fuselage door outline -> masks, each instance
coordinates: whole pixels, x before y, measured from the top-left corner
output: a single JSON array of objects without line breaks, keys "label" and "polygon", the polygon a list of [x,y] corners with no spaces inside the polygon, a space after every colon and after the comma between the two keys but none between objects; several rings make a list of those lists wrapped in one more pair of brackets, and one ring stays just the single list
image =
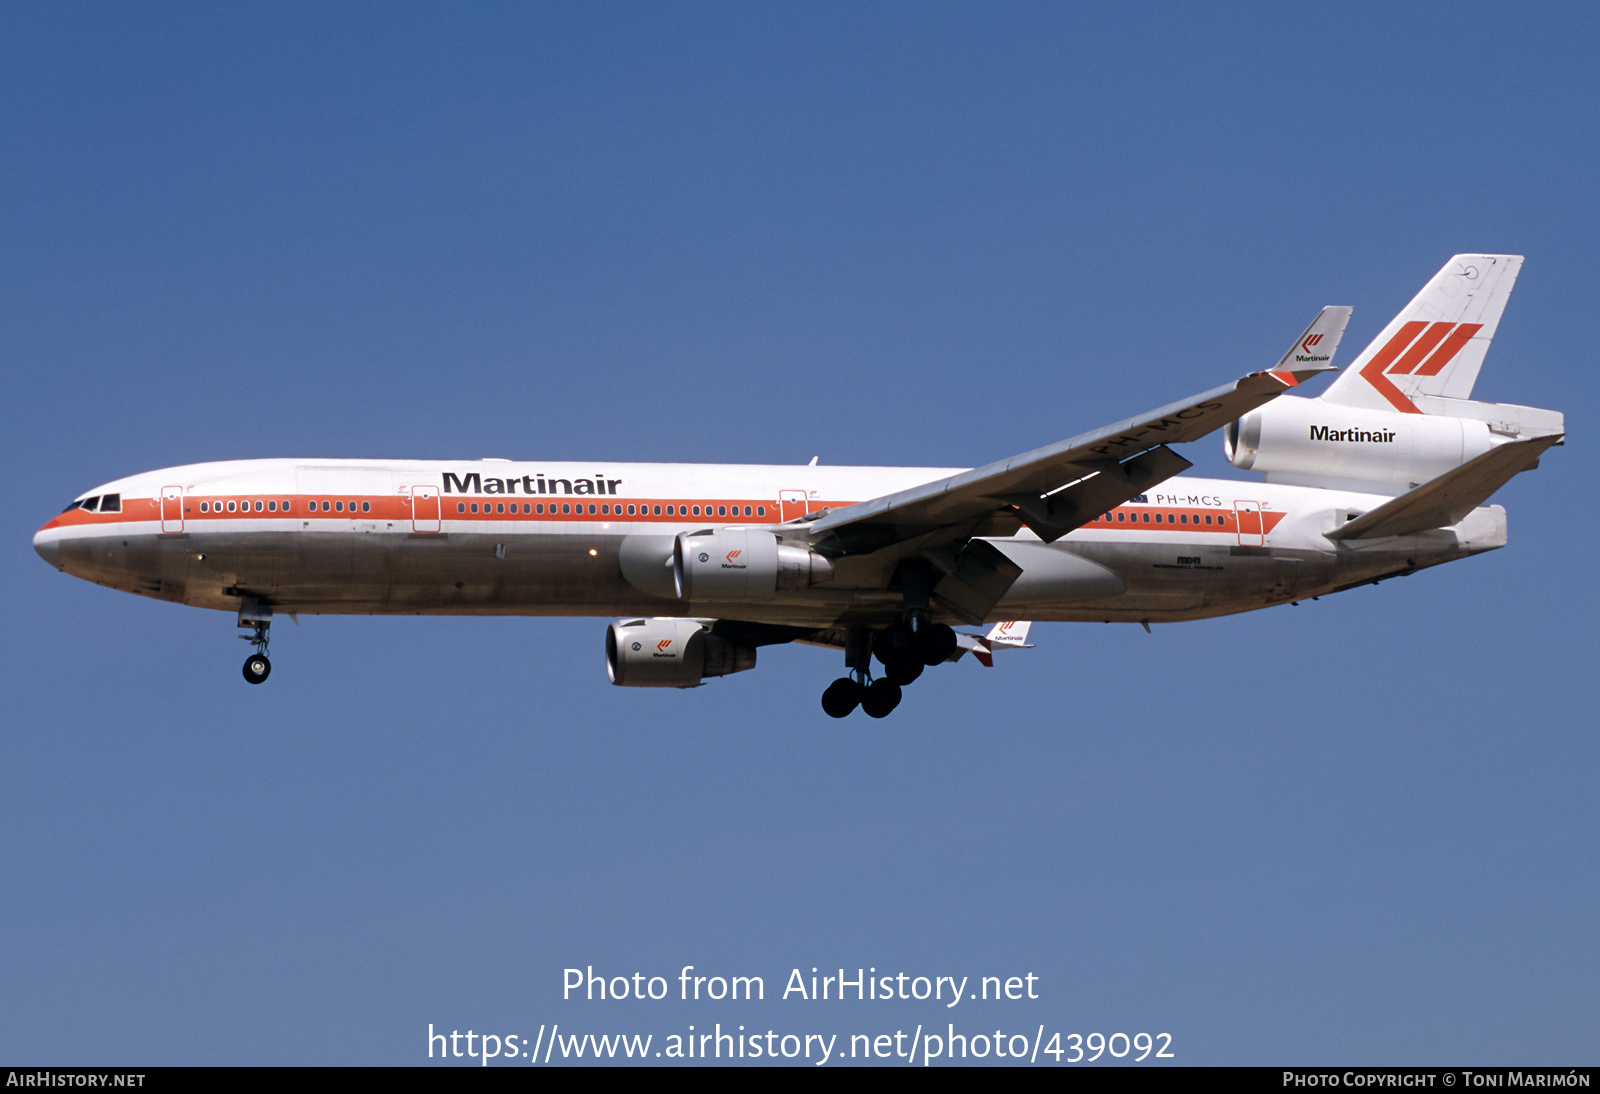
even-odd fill
[{"label": "fuselage door outline", "polygon": [[427,485],[419,485],[410,487],[413,531],[423,533],[437,533],[442,531],[440,493],[438,487]]},{"label": "fuselage door outline", "polygon": [[1264,542],[1264,526],[1261,502],[1236,500],[1234,504],[1239,545],[1244,546],[1262,546]]},{"label": "fuselage door outline", "polygon": [[184,531],[183,499],[183,488],[179,486],[163,486],[160,492],[160,509],[161,529],[162,533],[180,533]]},{"label": "fuselage door outline", "polygon": [[805,516],[809,512],[807,494],[806,490],[779,490],[780,522],[787,522]]}]

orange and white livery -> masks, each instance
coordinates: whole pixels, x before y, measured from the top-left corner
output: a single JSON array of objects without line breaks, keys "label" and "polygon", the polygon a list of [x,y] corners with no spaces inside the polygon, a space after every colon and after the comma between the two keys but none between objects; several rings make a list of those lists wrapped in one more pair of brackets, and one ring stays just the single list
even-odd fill
[{"label": "orange and white livery", "polygon": [[[1469,399],[1522,259],[1513,255],[1457,255],[1318,399],[1286,394],[1330,366],[1352,309],[1326,307],[1275,365],[1157,410],[975,469],[544,462],[274,459],[194,464],[125,477],[88,490],[34,535],[35,550],[56,568],[107,587],[235,614],[255,648],[243,671],[252,684],[267,679],[269,627],[274,616],[328,613],[621,616],[604,633],[608,674],[615,685],[685,687],[755,666],[758,647],[795,641],[843,650],[848,671],[823,693],[827,713],[885,716],[924,669],[971,653],[986,666],[997,649],[1027,648],[1028,621],[1165,623],[1240,612],[1364,585],[1505,545],[1505,511],[1486,499],[1563,437],[1561,413]],[[1221,428],[1232,464],[1265,475],[1264,482],[1185,477],[1190,462],[1173,450]],[[954,630],[990,623],[987,634]]]}]

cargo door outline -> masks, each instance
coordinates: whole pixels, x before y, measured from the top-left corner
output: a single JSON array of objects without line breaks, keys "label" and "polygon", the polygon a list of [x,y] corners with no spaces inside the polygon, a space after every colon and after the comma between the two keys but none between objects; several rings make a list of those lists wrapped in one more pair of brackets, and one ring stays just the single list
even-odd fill
[{"label": "cargo door outline", "polygon": [[809,510],[808,496],[806,490],[780,490],[778,495],[780,515],[780,522],[788,522],[807,515]]},{"label": "cargo door outline", "polygon": [[184,531],[183,499],[183,488],[179,486],[163,486],[160,491],[160,509],[161,529],[162,533],[180,533]]},{"label": "cargo door outline", "polygon": [[419,486],[410,487],[413,531],[421,533],[437,533],[442,530],[440,489],[436,486]]},{"label": "cargo door outline", "polygon": [[1241,546],[1262,546],[1264,542],[1264,523],[1261,503],[1253,501],[1242,501],[1236,500],[1234,504],[1238,537],[1238,541]]}]

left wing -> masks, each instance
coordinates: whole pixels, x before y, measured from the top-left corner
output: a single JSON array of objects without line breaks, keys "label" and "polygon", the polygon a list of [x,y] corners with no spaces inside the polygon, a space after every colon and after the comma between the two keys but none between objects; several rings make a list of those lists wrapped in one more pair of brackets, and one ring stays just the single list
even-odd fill
[{"label": "left wing", "polygon": [[809,525],[812,544],[844,554],[864,553],[941,531],[949,534],[929,538],[929,545],[961,541],[982,532],[995,516],[1009,511],[1046,542],[1052,542],[1079,526],[1193,465],[1166,445],[1193,441],[1262,405],[1311,376],[1330,370],[1329,366],[1283,369],[1259,372],[1136,418],[947,478],[827,513]]}]

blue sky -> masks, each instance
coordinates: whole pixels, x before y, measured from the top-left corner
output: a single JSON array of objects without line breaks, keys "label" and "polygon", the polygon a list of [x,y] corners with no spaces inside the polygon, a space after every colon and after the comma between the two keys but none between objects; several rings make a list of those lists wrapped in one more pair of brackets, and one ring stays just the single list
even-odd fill
[{"label": "blue sky", "polygon": [[[17,486],[3,520],[13,582],[1,629],[0,1060],[46,1063],[424,1063],[426,1028],[671,1033],[718,1023],[846,1035],[951,1021],[1022,1031],[1170,1031],[1180,1063],[1596,1063],[1600,961],[1594,629],[1592,384],[1599,19],[1582,5],[1042,5],[432,5],[12,6],[0,13],[0,440]],[[1322,304],[1354,304],[1348,360],[1453,252],[1529,256],[1475,394],[1565,411],[1573,439],[1503,491],[1513,538],[1504,551],[1316,603],[1167,628],[1040,625],[1033,652],[928,673],[888,722],[826,719],[816,701],[838,657],[806,647],[763,650],[759,669],[681,694],[609,687],[599,619],[310,618],[276,629],[271,683],[245,686],[231,617],[119,595],[48,570],[30,550],[31,532],[80,491],[121,474],[203,460],[284,455],[928,464],[976,464],[1119,419],[1271,364]],[[1040,997],[954,1018],[925,1004],[835,1005],[771,1000],[793,967],[1039,977]],[[562,968],[674,976],[682,965],[767,979],[764,1005],[562,1002]],[[1226,472],[1215,439],[1188,447],[1200,472]]]}]

